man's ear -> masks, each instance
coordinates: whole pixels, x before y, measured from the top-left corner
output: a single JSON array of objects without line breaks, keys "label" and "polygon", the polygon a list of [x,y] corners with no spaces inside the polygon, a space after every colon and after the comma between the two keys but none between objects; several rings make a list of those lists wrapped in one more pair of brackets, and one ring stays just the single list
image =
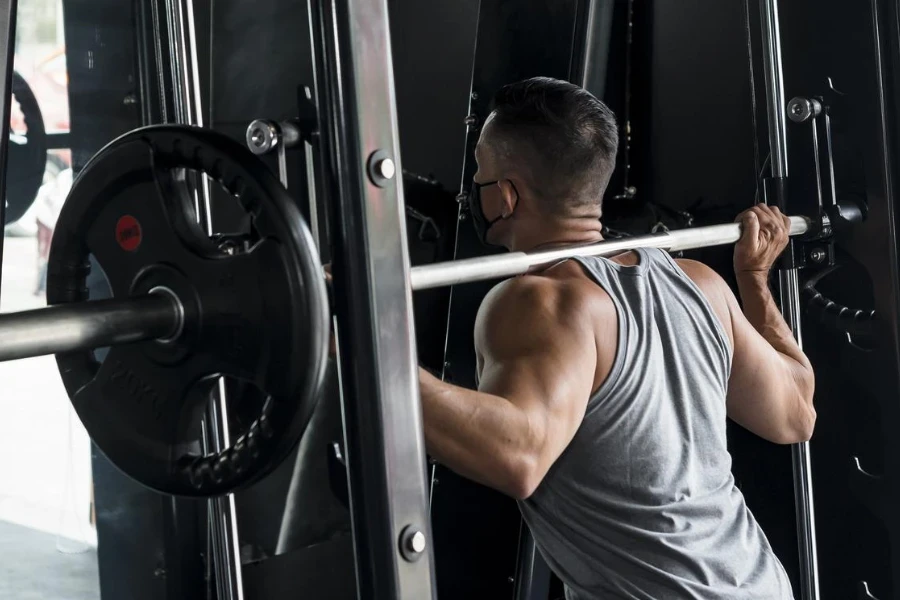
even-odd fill
[{"label": "man's ear", "polygon": [[520,198],[517,190],[513,183],[509,180],[501,180],[498,184],[501,190],[502,200],[501,215],[503,218],[507,218],[512,215],[518,205]]}]

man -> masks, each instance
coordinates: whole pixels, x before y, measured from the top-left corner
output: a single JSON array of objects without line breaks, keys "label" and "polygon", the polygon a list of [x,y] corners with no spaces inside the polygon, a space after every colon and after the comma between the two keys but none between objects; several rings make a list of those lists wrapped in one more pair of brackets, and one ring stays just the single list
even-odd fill
[{"label": "man", "polygon": [[[511,279],[493,288],[480,307],[475,333],[479,389],[475,392],[449,385],[420,369],[426,444],[431,455],[456,472],[515,497],[543,556],[567,586],[567,599],[793,599],[788,578],[735,485],[726,444],[726,416],[771,442],[786,444],[809,440],[815,423],[813,370],[779,313],[768,288],[768,272],[788,241],[789,221],[776,210],[759,205],[740,216],[744,234],[735,249],[734,261],[744,313],[727,284],[710,268],[690,260],[674,260],[658,249],[627,252],[610,259],[592,258],[563,261],[535,274]],[[476,149],[477,169],[469,202],[482,240],[517,252],[600,242],[601,200],[615,163],[618,129],[609,109],[581,87],[539,77],[508,86],[499,92]]]}]

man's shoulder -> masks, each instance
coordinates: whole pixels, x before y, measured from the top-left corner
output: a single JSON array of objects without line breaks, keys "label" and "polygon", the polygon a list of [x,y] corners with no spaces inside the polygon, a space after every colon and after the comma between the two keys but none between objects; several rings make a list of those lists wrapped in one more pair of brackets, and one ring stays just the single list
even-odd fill
[{"label": "man's shoulder", "polygon": [[731,329],[731,318],[733,310],[738,310],[734,296],[728,284],[719,273],[707,265],[697,261],[685,259],[677,259],[676,263],[701,291],[730,335]]},{"label": "man's shoulder", "polygon": [[705,288],[716,289],[722,285],[727,285],[719,274],[713,269],[704,263],[695,260],[679,258],[675,260],[676,263],[686,275],[705,291]]},{"label": "man's shoulder", "polygon": [[492,288],[485,297],[480,306],[476,322],[476,335],[493,336],[506,330],[528,325],[535,321],[540,322],[546,318],[546,313],[551,312],[559,291],[558,286],[553,282],[541,277],[527,276],[520,276],[503,281]]},{"label": "man's shoulder", "polygon": [[507,314],[511,311],[524,314],[533,313],[556,313],[567,314],[584,309],[592,299],[592,294],[598,286],[592,285],[584,278],[547,276],[542,274],[520,276],[506,280],[493,287],[482,302],[482,311],[489,315],[497,313]]},{"label": "man's shoulder", "polygon": [[568,329],[589,328],[598,311],[604,312],[606,302],[612,309],[612,302],[602,289],[585,278],[548,276],[540,274],[516,277],[498,284],[488,293],[480,307],[476,323],[476,343],[480,338],[500,336],[514,336],[524,328],[555,331],[564,336]]}]

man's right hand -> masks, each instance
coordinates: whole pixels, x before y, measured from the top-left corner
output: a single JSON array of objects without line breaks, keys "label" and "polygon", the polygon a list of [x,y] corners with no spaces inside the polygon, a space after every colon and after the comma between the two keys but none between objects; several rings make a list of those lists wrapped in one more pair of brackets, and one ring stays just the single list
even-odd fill
[{"label": "man's right hand", "polygon": [[776,207],[759,204],[740,214],[736,221],[742,224],[742,235],[735,247],[734,256],[734,268],[738,275],[745,273],[767,276],[775,262],[785,249],[789,241],[790,227],[790,219]]}]

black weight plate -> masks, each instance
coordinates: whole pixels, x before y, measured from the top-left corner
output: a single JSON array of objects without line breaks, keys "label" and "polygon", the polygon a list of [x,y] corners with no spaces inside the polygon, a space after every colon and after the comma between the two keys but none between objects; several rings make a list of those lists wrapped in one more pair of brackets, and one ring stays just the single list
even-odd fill
[{"label": "black weight plate", "polygon": [[[57,355],[61,375],[78,414],[95,443],[121,470],[141,483],[164,493],[187,496],[212,496],[228,493],[257,481],[279,464],[301,438],[318,399],[326,365],[329,319],[324,278],[313,239],[290,196],[264,164],[241,145],[214,131],[182,126],[153,126],[129,132],[100,151],[78,176],[58,220],[49,256],[47,292],[49,304],[85,301],[88,258],[91,254],[104,272],[114,298],[142,295],[163,287],[180,298],[185,310],[184,328],[176,340],[144,342],[113,347],[100,363],[90,351]],[[258,241],[247,253],[228,254],[199,230],[191,200],[176,183],[174,173],[181,168],[204,172],[223,185],[251,216]],[[258,416],[229,449],[212,456],[202,456],[199,422],[218,374],[250,382],[268,395]]]},{"label": "black weight plate", "polygon": [[14,71],[12,81],[12,95],[19,104],[27,130],[24,135],[18,135],[14,132],[10,132],[10,136],[7,172],[7,186],[5,223],[10,224],[20,219],[33,204],[42,185],[47,161],[47,138],[42,114],[38,103],[30,87],[21,75]]}]

